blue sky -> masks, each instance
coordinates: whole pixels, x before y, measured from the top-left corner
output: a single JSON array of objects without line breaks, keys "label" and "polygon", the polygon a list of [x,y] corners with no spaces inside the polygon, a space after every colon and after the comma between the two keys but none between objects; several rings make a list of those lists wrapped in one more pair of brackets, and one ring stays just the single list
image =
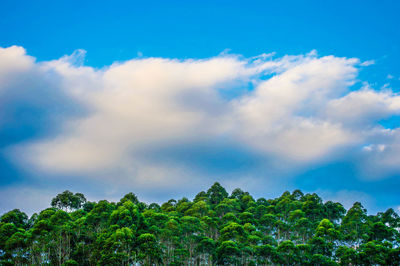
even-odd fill
[{"label": "blue sky", "polygon": [[51,197],[66,189],[82,192],[90,199],[118,199],[131,190],[145,201],[163,201],[172,197],[193,196],[217,180],[229,189],[241,187],[257,197],[275,197],[287,190],[301,189],[307,192],[317,192],[325,199],[340,201],[348,207],[355,201],[360,201],[372,212],[400,206],[399,184],[400,124],[400,37],[398,16],[400,9],[399,1],[209,1],[153,1],[149,2],[124,1],[3,1],[0,11],[0,187],[0,212],[17,207],[30,213],[47,206]]}]

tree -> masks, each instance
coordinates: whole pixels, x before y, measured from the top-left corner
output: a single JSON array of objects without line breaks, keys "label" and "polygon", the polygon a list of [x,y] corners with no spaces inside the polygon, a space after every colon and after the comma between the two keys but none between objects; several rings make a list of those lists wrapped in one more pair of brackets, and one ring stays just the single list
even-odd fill
[{"label": "tree", "polygon": [[211,265],[212,258],[215,256],[216,248],[216,244],[214,240],[210,238],[206,237],[202,237],[201,239],[200,237],[197,247],[197,251],[200,255],[200,262],[205,263],[203,264]]},{"label": "tree", "polygon": [[361,243],[362,239],[361,238],[365,231],[365,225],[367,216],[365,208],[357,201],[348,211],[342,220],[341,229],[344,236],[344,239],[348,241],[348,242],[357,246]]},{"label": "tree", "polygon": [[292,241],[286,240],[288,241],[284,241],[278,246],[277,250],[279,254],[280,260],[281,263],[285,265],[292,265],[296,264],[299,260],[299,255],[298,248],[296,247]]},{"label": "tree", "polygon": [[135,204],[137,205],[139,202],[138,198],[137,197],[134,193],[131,192],[127,194],[122,198],[121,197],[119,204],[118,202],[118,206],[123,205],[126,201],[130,201]]},{"label": "tree", "polygon": [[207,196],[210,204],[215,205],[219,204],[222,200],[228,197],[228,194],[224,188],[217,182],[215,182],[207,191]]},{"label": "tree", "polygon": [[220,265],[236,265],[238,261],[241,254],[241,252],[237,244],[233,241],[223,241],[218,247],[216,251],[217,255],[216,260],[217,258],[217,264]]},{"label": "tree", "polygon": [[343,206],[342,204],[333,202],[332,201],[328,201],[324,204],[326,216],[330,221],[335,222],[339,221],[342,219],[346,212],[346,210]]},{"label": "tree", "polygon": [[81,208],[86,201],[86,199],[83,194],[79,193],[77,193],[73,194],[73,193],[67,190],[62,193],[58,194],[55,198],[53,198],[51,202],[51,206],[57,208],[62,209],[65,211],[72,211],[72,210]]},{"label": "tree", "polygon": [[279,263],[279,255],[277,251],[276,247],[275,247],[271,245],[267,244],[265,245],[257,246],[256,248],[256,252],[257,260],[259,263],[269,265],[273,263]]},{"label": "tree", "polygon": [[33,215],[28,219],[27,215],[16,209],[3,214],[0,218],[0,265],[195,265],[345,265],[400,265],[400,224],[399,217],[393,209],[367,216],[366,210],[358,201],[344,214],[344,208],[340,203],[330,202],[323,203],[317,194],[304,194],[300,191],[284,192],[279,198],[255,200],[249,193],[236,188],[228,198],[226,190],[216,183],[206,192],[200,192],[193,201],[184,197],[179,200],[171,199],[161,205],[154,203],[149,205],[139,201],[135,194],[129,193],[116,203],[103,200],[96,202],[86,202],[82,194],[66,191],[53,198],[53,206]]},{"label": "tree", "polygon": [[144,264],[147,265],[151,265],[154,263],[158,263],[161,259],[161,250],[155,237],[153,234],[146,233],[141,235],[140,235],[138,239],[139,258],[141,258],[142,259]]},{"label": "tree", "polygon": [[13,210],[8,212],[2,215],[0,219],[0,222],[7,223],[11,223],[15,225],[16,227],[21,228],[27,229],[28,225],[28,217],[23,211],[22,213],[19,209],[15,209]]},{"label": "tree", "polygon": [[109,230],[108,232],[104,232],[104,237],[99,238],[98,247],[101,251],[100,252],[101,256],[99,262],[102,265],[131,265],[134,261],[135,256],[134,249],[135,232],[130,228],[124,227],[120,229],[116,227],[112,227],[116,231]]}]

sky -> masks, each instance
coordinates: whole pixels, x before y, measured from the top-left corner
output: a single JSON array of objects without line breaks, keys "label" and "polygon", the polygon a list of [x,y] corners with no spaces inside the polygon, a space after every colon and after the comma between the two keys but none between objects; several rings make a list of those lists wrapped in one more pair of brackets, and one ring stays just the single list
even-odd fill
[{"label": "sky", "polygon": [[230,191],[239,187],[257,197],[278,197],[285,191],[298,189],[310,193],[318,193],[323,199],[341,202],[347,209],[358,200],[372,213],[400,207],[400,60],[399,1],[391,1],[121,1],[13,1],[3,0],[0,12],[0,213],[16,208],[31,214],[49,206],[52,197],[65,190],[84,193],[89,200],[117,200],[130,191],[146,202],[160,202],[185,196],[191,198],[217,181]]}]

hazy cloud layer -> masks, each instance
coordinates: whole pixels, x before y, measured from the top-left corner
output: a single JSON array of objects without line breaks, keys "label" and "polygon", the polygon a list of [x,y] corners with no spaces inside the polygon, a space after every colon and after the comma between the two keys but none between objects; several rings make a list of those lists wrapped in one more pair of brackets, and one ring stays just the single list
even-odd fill
[{"label": "hazy cloud layer", "polygon": [[[314,50],[310,54],[277,58],[270,54],[253,58],[224,54],[212,58],[183,60],[163,58],[141,58],[115,63],[101,69],[83,66],[85,51],[80,50],[54,61],[37,62],[20,47],[0,48],[0,101],[5,107],[0,115],[0,129],[7,130],[21,107],[30,106],[30,111],[38,114],[40,125],[29,119],[22,121],[40,133],[3,145],[3,151],[25,170],[43,173],[50,176],[73,175],[88,179],[102,180],[105,184],[121,186],[129,184],[137,188],[173,189],[178,184],[195,189],[218,175],[234,181],[227,182],[239,184],[260,169],[268,167],[275,179],[296,168],[333,160],[350,151],[364,176],[370,178],[382,178],[398,169],[400,148],[398,129],[381,125],[381,120],[397,116],[400,110],[400,96],[387,88],[380,90],[373,87],[356,79],[360,68],[371,65],[373,61],[360,63],[359,59],[330,56],[319,57]],[[227,159],[226,171],[212,172],[212,160],[218,161],[221,156]],[[230,160],[234,164],[254,164],[251,169],[238,169],[228,165]],[[195,164],[204,164],[209,171],[197,171],[191,162],[192,157]],[[226,155],[231,153],[238,154],[235,158]],[[380,169],[372,172],[364,169]]]}]

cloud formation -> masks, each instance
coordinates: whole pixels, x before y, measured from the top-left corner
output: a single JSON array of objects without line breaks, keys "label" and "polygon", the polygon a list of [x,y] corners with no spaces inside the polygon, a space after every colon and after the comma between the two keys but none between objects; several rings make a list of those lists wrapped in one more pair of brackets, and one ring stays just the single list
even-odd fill
[{"label": "cloud formation", "polygon": [[[0,48],[0,102],[16,110],[22,105],[31,105],[33,110],[46,114],[43,118],[46,133],[6,145],[7,154],[22,166],[52,175],[65,174],[103,179],[109,182],[122,184],[130,182],[141,188],[152,186],[167,187],[173,184],[171,180],[193,187],[201,183],[203,176],[195,171],[185,156],[191,156],[201,149],[192,148],[212,143],[214,148],[208,146],[206,154],[213,152],[223,154],[227,146],[234,146],[234,153],[254,154],[258,165],[268,164],[278,168],[307,165],[337,157],[351,150],[361,165],[366,163],[382,168],[397,168],[400,149],[398,129],[383,126],[378,122],[400,114],[400,96],[387,88],[378,91],[366,84],[357,89],[359,67],[370,65],[355,58],[343,58],[332,56],[318,56],[315,51],[305,55],[277,57],[271,54],[248,58],[236,55],[222,54],[212,58],[183,60],[163,58],[138,58],[97,69],[83,65],[85,52],[79,49],[71,55],[53,61],[37,62],[20,47],[14,47]],[[10,116],[10,112],[3,112],[0,126],[6,127],[8,123],[4,117]],[[174,154],[183,147],[192,152],[180,157]],[[163,154],[163,158],[156,157],[157,153]]]}]

